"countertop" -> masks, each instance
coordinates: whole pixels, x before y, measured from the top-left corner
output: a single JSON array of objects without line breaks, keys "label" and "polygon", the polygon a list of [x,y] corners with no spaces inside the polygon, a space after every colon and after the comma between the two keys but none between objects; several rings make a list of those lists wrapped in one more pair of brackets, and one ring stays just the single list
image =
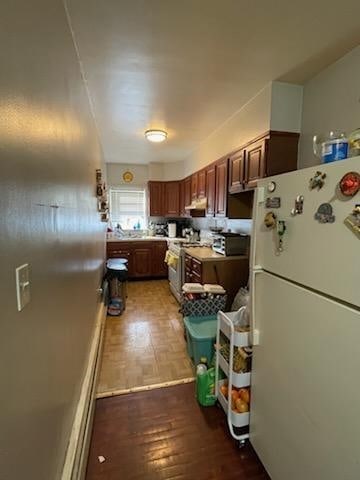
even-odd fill
[{"label": "countertop", "polygon": [[185,252],[196,259],[203,262],[206,261],[227,261],[243,259],[248,258],[248,255],[241,255],[225,256],[214,251],[209,247],[185,247]]},{"label": "countertop", "polygon": [[107,238],[107,242],[122,242],[147,241],[170,241],[179,240],[183,240],[185,239],[175,238],[165,237],[149,236],[145,236],[143,237],[119,237]]}]

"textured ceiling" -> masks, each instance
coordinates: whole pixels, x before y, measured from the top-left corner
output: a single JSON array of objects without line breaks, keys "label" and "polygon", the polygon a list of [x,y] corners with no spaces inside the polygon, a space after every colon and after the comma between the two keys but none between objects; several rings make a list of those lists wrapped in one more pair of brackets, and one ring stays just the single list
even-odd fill
[{"label": "textured ceiling", "polygon": [[[328,0],[292,2],[288,0],[266,1],[242,0],[106,0],[67,0],[67,7],[93,105],[106,161],[132,163],[171,162],[185,159],[193,149],[271,80],[279,79],[296,83],[303,82],[360,42],[360,1],[344,1],[336,8],[330,8]],[[168,131],[169,137],[166,143],[158,145],[151,144],[144,139],[143,131],[149,128],[162,128]]]}]

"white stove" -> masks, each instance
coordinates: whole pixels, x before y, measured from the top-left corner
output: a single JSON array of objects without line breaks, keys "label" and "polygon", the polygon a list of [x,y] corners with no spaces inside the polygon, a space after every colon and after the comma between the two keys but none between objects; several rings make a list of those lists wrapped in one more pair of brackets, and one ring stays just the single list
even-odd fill
[{"label": "white stove", "polygon": [[180,240],[170,241],[168,247],[169,251],[178,258],[177,266],[176,269],[170,266],[168,267],[169,269],[168,275],[169,279],[169,283],[170,289],[176,299],[180,303],[181,299],[182,285],[184,284],[185,274],[185,247],[198,247],[211,246],[211,242],[193,241],[189,241],[184,238],[184,241]]}]

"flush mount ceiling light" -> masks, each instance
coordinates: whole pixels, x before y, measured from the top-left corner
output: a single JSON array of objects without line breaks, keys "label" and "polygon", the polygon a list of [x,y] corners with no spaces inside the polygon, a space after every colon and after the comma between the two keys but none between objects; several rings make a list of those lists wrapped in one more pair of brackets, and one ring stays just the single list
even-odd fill
[{"label": "flush mount ceiling light", "polygon": [[145,133],[145,138],[151,142],[158,143],[162,142],[167,139],[167,132],[160,130],[150,129],[152,130],[146,130]]}]

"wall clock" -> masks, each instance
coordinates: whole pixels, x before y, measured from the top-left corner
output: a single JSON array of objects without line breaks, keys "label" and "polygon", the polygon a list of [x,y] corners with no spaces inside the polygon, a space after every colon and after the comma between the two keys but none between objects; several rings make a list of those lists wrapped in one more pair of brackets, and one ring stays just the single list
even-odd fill
[{"label": "wall clock", "polygon": [[132,172],[128,171],[126,171],[124,172],[122,177],[123,177],[124,182],[128,183],[132,182],[134,177],[133,176]]}]

